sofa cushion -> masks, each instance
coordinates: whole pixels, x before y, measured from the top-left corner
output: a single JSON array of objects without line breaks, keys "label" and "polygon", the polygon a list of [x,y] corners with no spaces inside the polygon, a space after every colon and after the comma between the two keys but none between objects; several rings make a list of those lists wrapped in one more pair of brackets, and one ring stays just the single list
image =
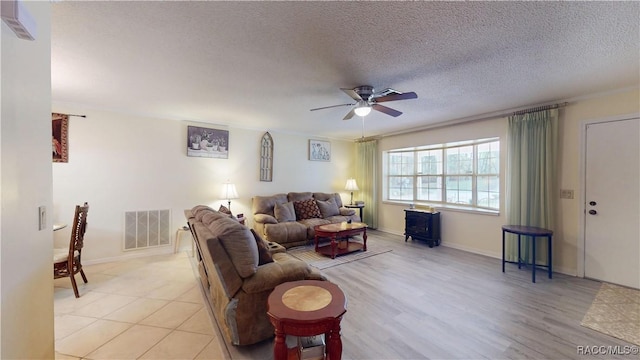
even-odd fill
[{"label": "sofa cushion", "polygon": [[355,210],[350,208],[340,208],[339,213],[339,215],[346,216],[356,215],[355,214]]},{"label": "sofa cushion", "polygon": [[202,212],[197,215],[196,220],[198,220],[204,224],[205,226],[209,226],[210,225],[215,221],[217,221],[221,219],[229,219],[228,215],[213,210],[209,212]]},{"label": "sofa cushion", "polygon": [[294,202],[299,201],[307,200],[313,198],[313,194],[310,192],[291,192],[287,194],[288,201]]},{"label": "sofa cushion", "polygon": [[252,229],[251,228],[251,232],[256,242],[258,250],[259,255],[259,259],[258,266],[268,263],[273,262],[271,254],[265,241],[261,238],[259,234]]},{"label": "sofa cushion", "polygon": [[270,196],[254,196],[252,200],[252,210],[253,214],[264,214],[274,216],[274,206],[279,203],[283,203],[287,202],[287,195],[283,193]]},{"label": "sofa cushion", "polygon": [[286,247],[288,243],[292,242],[307,241],[307,230],[306,226],[298,222],[283,222],[285,223],[271,224],[266,224],[264,234],[268,241],[275,241]]},{"label": "sofa cushion", "polygon": [[314,231],[315,226],[329,224],[331,223],[331,221],[327,219],[317,218],[310,218],[312,219],[307,219],[297,222],[305,226],[307,233],[307,238],[310,239],[314,239],[315,237],[315,229]]},{"label": "sofa cushion", "polygon": [[247,279],[243,282],[242,289],[249,294],[253,294],[273,290],[278,285],[287,282],[307,279],[312,277],[312,269],[305,262],[285,253],[274,254],[274,262],[261,266],[254,276]]},{"label": "sofa cushion", "polygon": [[198,205],[194,207],[193,207],[191,211],[191,212],[193,216],[197,221],[201,221],[204,214],[211,213],[216,213],[218,212],[208,206],[202,205]]},{"label": "sofa cushion", "polygon": [[218,282],[222,285],[226,298],[232,298],[241,288],[243,280],[238,274],[228,254],[217,237],[201,222],[189,222],[194,230],[199,244],[198,248],[201,254],[205,274],[208,278],[202,281],[210,286],[216,282],[215,278],[219,277],[221,278]]},{"label": "sofa cushion", "polygon": [[278,222],[296,221],[296,213],[294,209],[294,206],[292,202],[289,202],[281,204],[276,204],[274,208],[275,217]]},{"label": "sofa cushion", "polygon": [[254,219],[256,223],[265,224],[276,224],[278,223],[277,219],[273,216],[265,214],[254,214]]},{"label": "sofa cushion", "polygon": [[314,199],[306,199],[308,200],[296,201],[293,203],[297,220],[302,220],[314,218],[322,218],[322,215],[318,206]]},{"label": "sofa cushion", "polygon": [[203,223],[209,230],[219,238],[222,245],[227,252],[238,274],[243,278],[249,277],[256,272],[259,261],[259,255],[257,245],[255,240],[249,229],[238,222],[227,217],[227,218],[216,220],[209,224]]},{"label": "sofa cushion", "polygon": [[319,208],[323,218],[328,218],[332,216],[338,215],[340,214],[340,210],[337,205],[334,198],[330,198],[329,200],[324,201],[320,200],[316,200],[316,202]]},{"label": "sofa cushion", "polygon": [[339,193],[329,193],[315,192],[314,191],[313,196],[316,200],[320,200],[325,201],[331,199],[329,198],[333,198],[339,208],[343,206],[343,203],[341,197]]}]

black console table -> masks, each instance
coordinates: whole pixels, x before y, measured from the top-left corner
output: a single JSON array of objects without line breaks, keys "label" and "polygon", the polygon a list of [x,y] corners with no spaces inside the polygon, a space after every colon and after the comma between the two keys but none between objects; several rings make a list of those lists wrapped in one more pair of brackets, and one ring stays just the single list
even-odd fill
[{"label": "black console table", "polygon": [[360,222],[363,222],[364,224],[363,213],[363,209],[365,205],[363,204],[350,204],[348,205],[344,205],[344,207],[349,208],[355,209],[359,209]]},{"label": "black console table", "polygon": [[429,247],[439,246],[441,242],[440,231],[440,212],[431,212],[415,209],[405,209],[405,242],[410,237],[414,240],[426,241]]}]

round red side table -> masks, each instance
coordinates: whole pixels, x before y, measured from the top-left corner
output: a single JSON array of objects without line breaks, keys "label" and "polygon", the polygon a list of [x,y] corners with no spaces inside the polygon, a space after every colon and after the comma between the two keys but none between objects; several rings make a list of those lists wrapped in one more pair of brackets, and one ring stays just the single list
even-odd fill
[{"label": "round red side table", "polygon": [[340,360],[342,352],[342,342],[340,336],[340,324],[342,317],[346,312],[346,298],[343,292],[337,285],[327,281],[309,280],[295,281],[277,285],[268,298],[268,316],[275,329],[274,360],[287,360],[287,348],[285,342],[286,335],[300,336],[325,335],[326,349],[326,359],[335,360]]}]

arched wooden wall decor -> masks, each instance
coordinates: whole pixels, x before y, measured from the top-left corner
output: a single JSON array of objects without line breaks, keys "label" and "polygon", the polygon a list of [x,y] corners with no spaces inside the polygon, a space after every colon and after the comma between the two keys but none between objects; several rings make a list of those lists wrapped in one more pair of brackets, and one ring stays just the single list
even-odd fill
[{"label": "arched wooden wall decor", "polygon": [[273,140],[268,131],[263,136],[261,140],[261,148],[260,171],[260,181],[272,181],[273,171]]}]

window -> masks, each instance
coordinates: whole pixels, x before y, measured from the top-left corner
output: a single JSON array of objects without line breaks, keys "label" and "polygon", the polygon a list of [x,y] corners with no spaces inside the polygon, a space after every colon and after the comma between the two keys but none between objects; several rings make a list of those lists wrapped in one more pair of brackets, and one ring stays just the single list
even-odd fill
[{"label": "window", "polygon": [[500,202],[499,165],[500,151],[498,138],[492,138],[448,144],[433,145],[416,148],[392,150],[384,153],[384,169],[386,200],[399,201],[438,203],[467,207],[494,210],[499,210]]}]

